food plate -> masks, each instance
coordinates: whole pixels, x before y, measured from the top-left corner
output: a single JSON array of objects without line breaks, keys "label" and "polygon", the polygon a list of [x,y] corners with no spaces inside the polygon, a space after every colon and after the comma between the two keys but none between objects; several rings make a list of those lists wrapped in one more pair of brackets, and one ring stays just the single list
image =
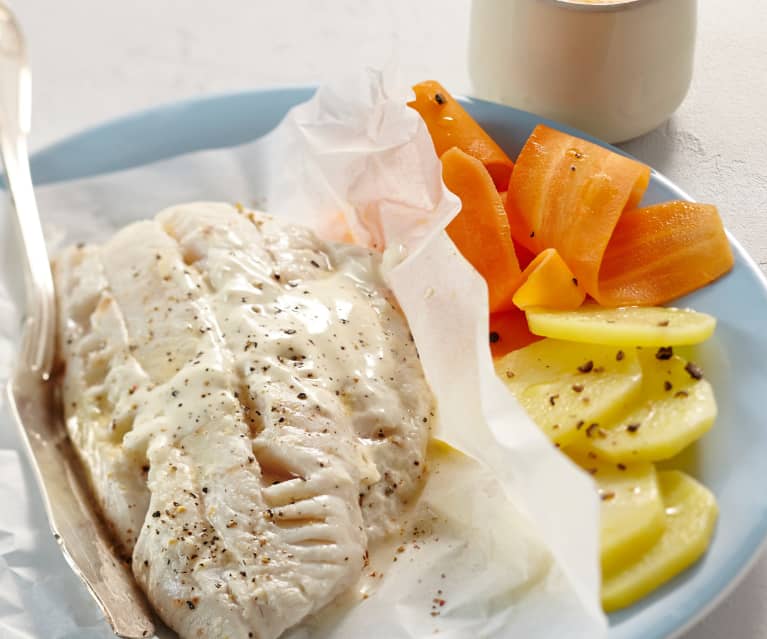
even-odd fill
[{"label": "food plate", "polygon": [[[767,390],[767,334],[767,281],[742,248],[733,240],[736,261],[734,270],[716,283],[676,303],[716,315],[720,319],[715,339],[704,347],[698,358],[715,388],[720,412],[716,427],[690,452],[686,453],[682,464],[716,494],[721,509],[717,532],[707,555],[694,567],[631,608],[611,616],[610,639],[663,639],[676,636],[719,600],[747,568],[767,535],[767,494],[761,489],[767,479],[767,464],[763,464],[763,451],[767,451],[767,429],[762,428],[761,401]],[[132,167],[194,150],[239,144],[257,138],[275,126],[290,107],[311,97],[310,87],[259,91],[207,98],[161,107],[94,128],[40,152],[33,159],[33,174],[38,184],[83,177]],[[536,124],[546,120],[506,107],[477,100],[464,100],[467,109],[505,149],[514,158]],[[659,174],[654,173],[644,203],[689,197]],[[580,136],[589,137],[559,125],[552,125]]]}]

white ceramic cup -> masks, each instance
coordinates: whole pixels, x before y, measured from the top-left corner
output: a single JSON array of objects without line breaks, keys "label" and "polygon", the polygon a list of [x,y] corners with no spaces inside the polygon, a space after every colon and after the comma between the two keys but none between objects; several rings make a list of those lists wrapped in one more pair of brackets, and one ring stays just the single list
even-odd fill
[{"label": "white ceramic cup", "polygon": [[477,97],[500,102],[572,125],[608,142],[620,142],[642,135],[664,122],[681,103],[688,90],[692,74],[698,0],[473,0],[469,52],[469,68]]}]

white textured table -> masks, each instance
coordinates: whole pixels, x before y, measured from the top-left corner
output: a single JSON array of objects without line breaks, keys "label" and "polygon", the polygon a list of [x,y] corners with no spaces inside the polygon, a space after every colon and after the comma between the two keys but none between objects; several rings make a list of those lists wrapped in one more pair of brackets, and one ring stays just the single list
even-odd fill
[{"label": "white textured table", "polygon": [[[409,80],[436,77],[457,93],[471,93],[465,58],[469,3],[452,0],[282,0],[278,2],[199,0],[17,0],[12,3],[25,28],[30,44],[35,86],[33,148],[39,148],[77,130],[124,113],[191,96],[271,85],[317,83],[341,70],[365,64],[381,65],[395,52]],[[763,28],[767,20],[767,4],[760,0],[705,0],[701,5],[695,77],[689,95],[679,111],[661,128],[624,146],[628,151],[660,170],[696,198],[718,204],[728,226],[767,272],[767,39]],[[684,639],[767,639],[767,560],[765,556],[741,585]]]}]

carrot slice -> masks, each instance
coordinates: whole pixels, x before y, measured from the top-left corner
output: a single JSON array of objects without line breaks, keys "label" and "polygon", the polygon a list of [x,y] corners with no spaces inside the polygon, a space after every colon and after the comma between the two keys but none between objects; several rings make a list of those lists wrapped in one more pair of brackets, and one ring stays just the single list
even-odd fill
[{"label": "carrot slice", "polygon": [[540,307],[559,310],[574,310],[582,304],[586,295],[583,288],[555,249],[545,249],[533,260],[523,272],[521,277],[522,282],[513,297],[514,305],[523,310],[533,307]]},{"label": "carrot slice", "polygon": [[512,307],[512,298],[521,273],[514,250],[508,221],[502,201],[487,170],[479,160],[455,147],[442,154],[443,178],[446,186],[461,199],[462,207],[458,215],[451,221],[446,230],[462,254],[486,280],[488,286],[490,312]]},{"label": "carrot slice", "polygon": [[529,265],[536,257],[529,249],[515,241],[514,242],[514,246],[519,265],[522,270],[526,269]]},{"label": "carrot slice", "polygon": [[524,146],[516,162],[509,185],[506,206],[514,239],[536,254],[547,248],[555,248],[590,295],[597,294],[599,269],[606,247],[621,214],[627,206],[636,206],[643,196],[650,179],[649,167],[604,148],[542,125],[538,125]]},{"label": "carrot slice", "polygon": [[437,81],[424,81],[412,87],[417,98],[408,104],[418,112],[426,123],[438,156],[442,156],[446,151],[455,146],[479,160],[486,166],[498,190],[505,191],[508,185],[513,166],[513,162],[500,147],[447,91]]},{"label": "carrot slice", "polygon": [[[535,254],[515,240],[513,240],[515,252],[520,269],[523,270],[535,259]],[[506,209],[507,191],[499,192],[500,197]]]},{"label": "carrot slice", "polygon": [[490,344],[492,356],[498,358],[510,352],[524,347],[543,338],[530,332],[525,314],[522,310],[515,308],[506,311],[492,314],[490,318]]},{"label": "carrot slice", "polygon": [[604,306],[637,305],[658,305],[704,286],[731,270],[734,258],[721,221],[715,206],[681,201],[673,201],[624,212],[606,249],[600,273],[599,291],[595,298]]}]

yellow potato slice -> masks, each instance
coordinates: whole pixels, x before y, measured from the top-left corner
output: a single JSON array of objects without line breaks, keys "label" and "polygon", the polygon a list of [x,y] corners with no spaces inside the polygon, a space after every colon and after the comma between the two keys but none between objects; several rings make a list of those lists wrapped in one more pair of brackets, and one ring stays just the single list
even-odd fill
[{"label": "yellow potato slice", "polygon": [[573,460],[594,477],[601,497],[601,564],[603,574],[611,574],[632,563],[638,555],[651,547],[663,533],[666,521],[655,468],[653,464],[643,463],[628,465],[616,464],[602,460],[593,452],[586,454],[569,454]]},{"label": "yellow potato slice", "polygon": [[695,379],[703,374],[698,367],[664,349],[640,349],[639,354],[643,381],[640,395],[631,409],[616,422],[587,432],[585,438],[579,439],[578,445],[584,444],[602,457],[614,462],[631,463],[639,461],[658,461],[671,458],[706,433],[714,423],[717,413],[717,408],[711,385],[704,379]]},{"label": "yellow potato slice", "polygon": [[641,369],[635,349],[622,350],[613,347],[589,345],[553,340],[543,340],[511,353],[495,361],[496,371],[531,417],[554,442],[564,447],[592,426],[617,416],[631,400],[637,397],[641,388]]},{"label": "yellow potato slice", "polygon": [[642,307],[604,308],[594,304],[586,304],[574,311],[560,311],[537,308],[527,310],[526,315],[531,332],[540,336],[585,343],[622,346],[669,346],[701,343],[709,338],[715,330],[716,319],[709,315],[686,309],[659,307]]},{"label": "yellow potato slice", "polygon": [[718,513],[715,497],[703,486],[688,476],[678,471],[658,472],[661,493],[665,506],[666,528],[657,542],[633,563],[622,570],[604,578],[602,586],[602,603],[605,611],[609,612],[631,605],[690,566],[705,553],[713,533]]}]

